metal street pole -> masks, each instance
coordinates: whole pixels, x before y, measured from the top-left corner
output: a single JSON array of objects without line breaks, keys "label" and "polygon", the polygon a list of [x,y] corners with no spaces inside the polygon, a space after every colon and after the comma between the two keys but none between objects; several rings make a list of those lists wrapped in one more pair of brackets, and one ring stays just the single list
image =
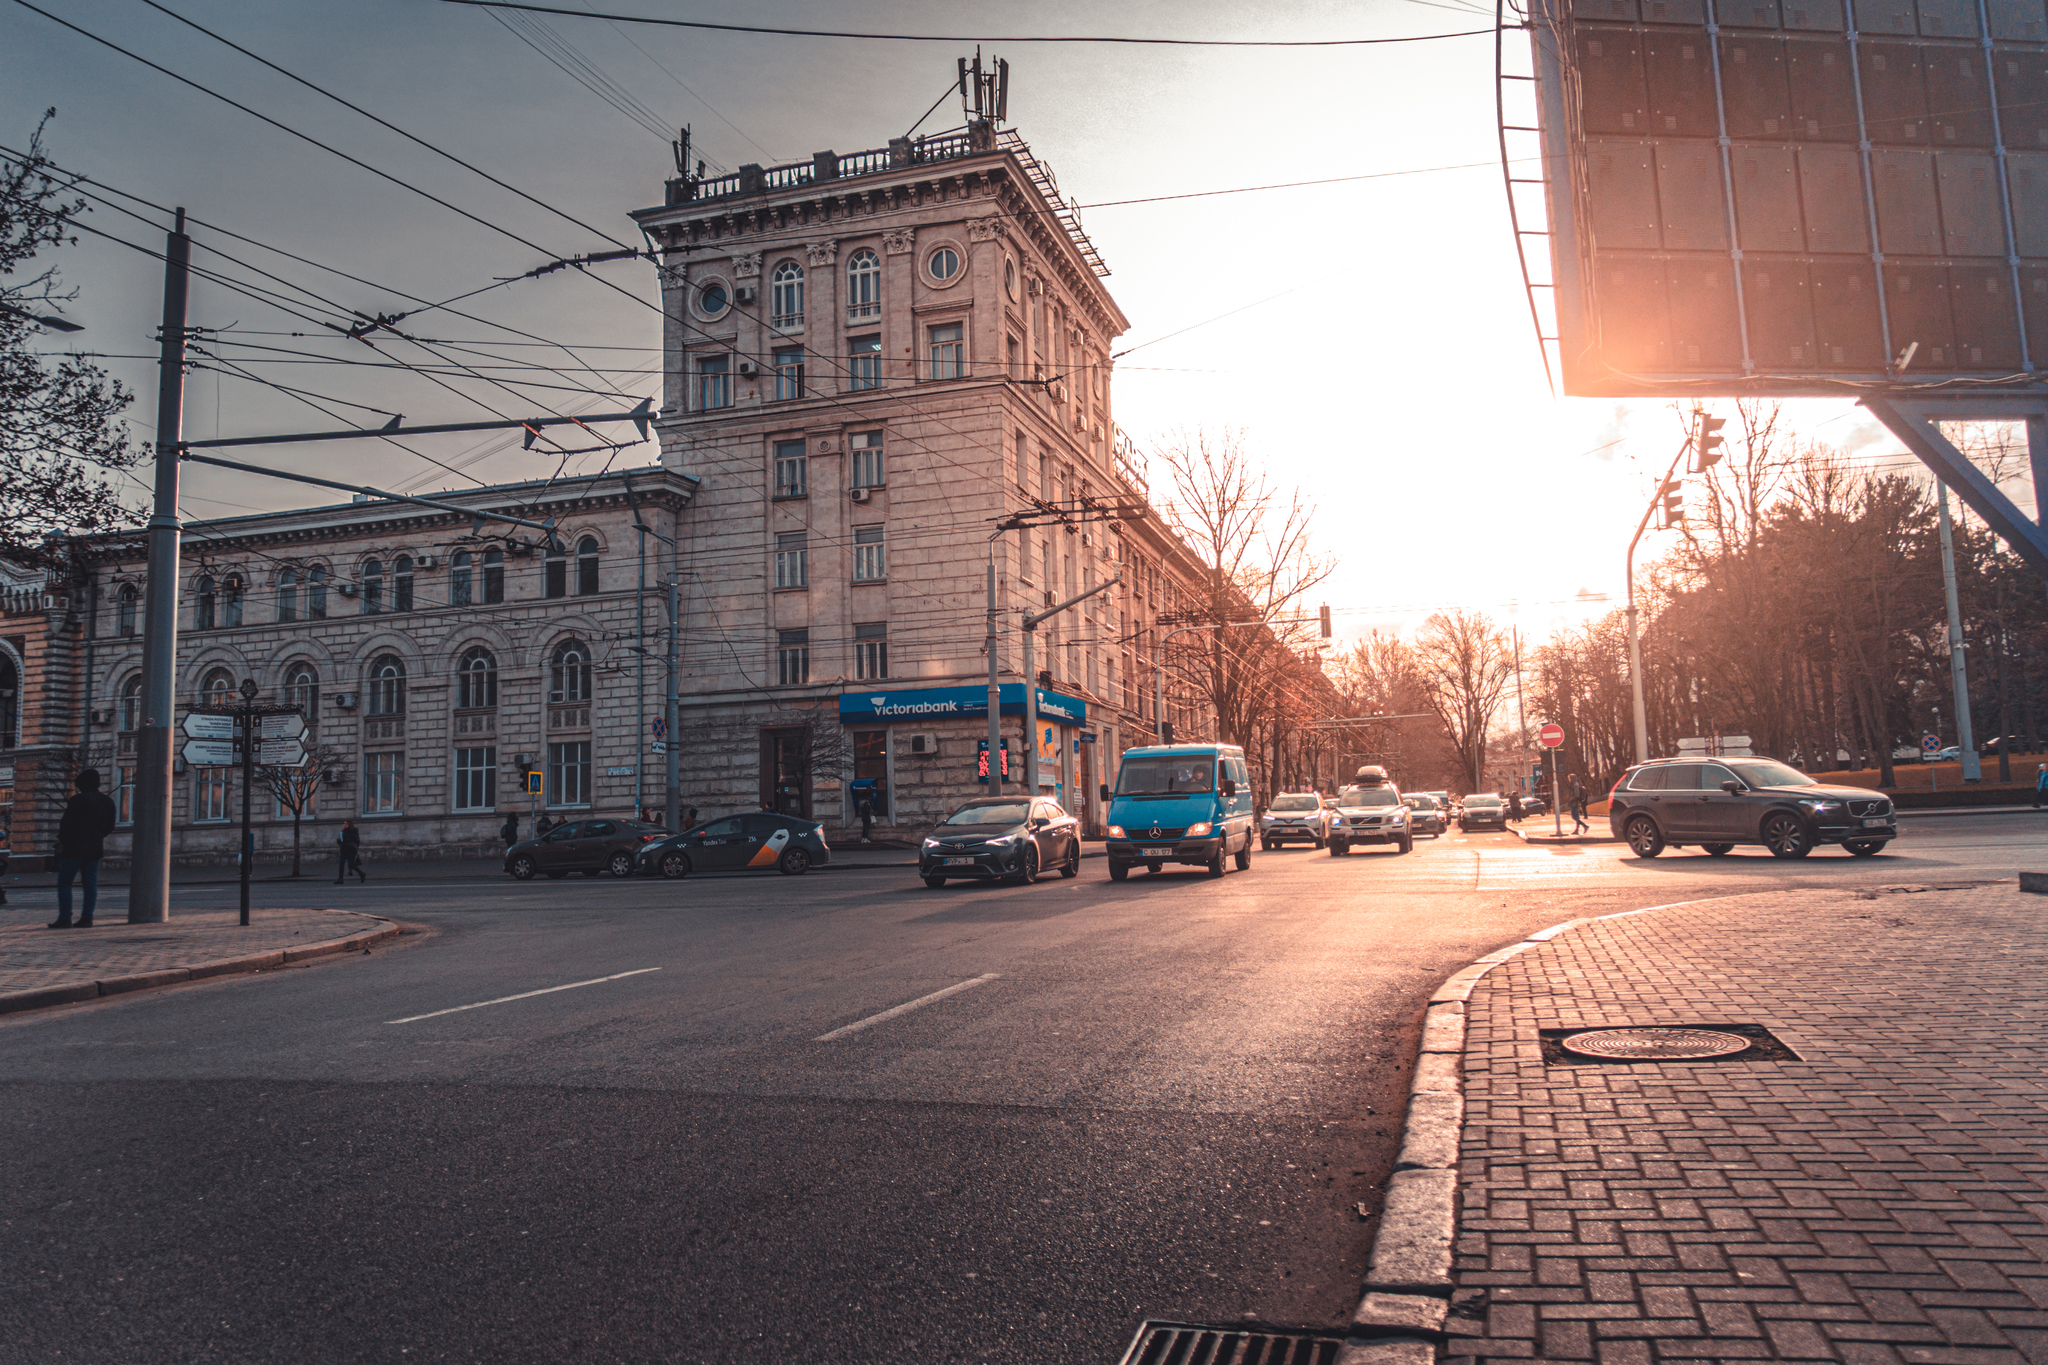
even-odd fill
[{"label": "metal street pole", "polygon": [[[1001,796],[1003,776],[1000,744],[999,621],[993,548],[1002,531],[990,537],[987,573],[987,627],[986,642],[988,673],[987,690],[988,730],[986,763],[988,768],[989,796]],[[1029,638],[1027,634],[1025,646],[1026,673],[1025,685],[1027,696],[1032,685],[1029,670]]]},{"label": "metal street pole", "polygon": [[147,570],[140,723],[136,756],[136,784],[128,923],[168,922],[174,708],[179,565],[181,527],[178,513],[190,239],[185,233],[185,211],[180,207],[167,241],[165,283],[161,326],[153,509],[147,525]]},{"label": "metal street pole", "polygon": [[1033,641],[1036,627],[1047,619],[1121,583],[1124,574],[1120,571],[1112,578],[1069,599],[1038,613],[1025,615],[1022,619],[1024,680],[1025,728],[1024,752],[1026,797],[1035,797],[1038,792],[1036,679],[1033,670]]},{"label": "metal street pole", "polygon": [[244,701],[238,717],[243,749],[242,775],[241,850],[239,885],[239,924],[246,928],[250,922],[250,891],[253,857],[251,814],[256,749],[258,740],[258,723],[252,707],[258,688],[253,679],[245,679],[240,688]]},{"label": "metal street pole", "polygon": [[1946,484],[1938,480],[1939,528],[1947,612],[1952,684],[1963,778],[1965,784],[1981,781],[1981,764],[1975,748],[1968,687],[1963,626],[1960,614],[1949,500]]},{"label": "metal street pole", "polygon": [[635,606],[636,630],[636,727],[634,776],[635,796],[635,819],[644,818],[646,811],[644,796],[644,772],[647,753],[647,738],[645,683],[646,652],[644,600],[646,585],[646,550],[647,528],[642,524],[637,528],[638,554]]},{"label": "metal street pole", "polygon": [[670,830],[681,831],[679,691],[681,625],[679,603],[680,556],[678,543],[671,538],[671,573],[669,581],[668,604],[670,631],[665,714],[666,729],[665,778],[665,822]]},{"label": "metal street pole", "polygon": [[1646,716],[1638,625],[1638,612],[1633,595],[1633,556],[1641,536],[1659,505],[1680,461],[1694,442],[1690,435],[1673,459],[1665,475],[1658,483],[1653,497],[1629,543],[1625,570],[1627,597],[1626,615],[1632,697],[1636,763],[1649,761]]},{"label": "metal street pole", "polygon": [[1155,675],[1157,717],[1162,724],[1165,720],[1164,701],[1164,686],[1166,670],[1167,645],[1175,635],[1192,631],[1224,629],[1231,623],[1214,623],[1210,624],[1183,626],[1170,631],[1160,639]]}]

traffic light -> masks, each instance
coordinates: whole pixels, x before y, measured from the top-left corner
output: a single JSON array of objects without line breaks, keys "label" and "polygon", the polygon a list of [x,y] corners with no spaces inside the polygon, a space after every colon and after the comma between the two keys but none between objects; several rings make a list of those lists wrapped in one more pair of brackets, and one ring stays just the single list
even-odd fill
[{"label": "traffic light", "polygon": [[1685,520],[1684,497],[1681,481],[1675,479],[1664,482],[1660,492],[1663,514],[1663,526],[1668,529]]},{"label": "traffic light", "polygon": [[1174,730],[1173,723],[1169,720],[1161,720],[1159,724],[1159,735],[1162,745],[1172,745],[1174,741]]},{"label": "traffic light", "polygon": [[1331,638],[1333,633],[1331,608],[1327,605],[1322,605],[1320,609],[1320,621],[1321,637],[1325,639]]},{"label": "traffic light", "polygon": [[1727,419],[1702,416],[1696,444],[1697,456],[1697,470],[1701,473],[1725,457],[1724,438],[1718,434]]}]

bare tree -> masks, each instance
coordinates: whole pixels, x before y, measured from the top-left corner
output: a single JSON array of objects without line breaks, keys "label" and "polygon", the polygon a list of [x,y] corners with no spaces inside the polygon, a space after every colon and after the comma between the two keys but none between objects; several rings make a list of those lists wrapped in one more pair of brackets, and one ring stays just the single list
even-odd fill
[{"label": "bare tree", "polygon": [[1483,614],[1460,611],[1430,615],[1412,650],[1425,699],[1443,725],[1463,773],[1469,775],[1475,790],[1483,784],[1489,732],[1514,671],[1514,654],[1508,635]]},{"label": "bare tree", "polygon": [[255,769],[256,786],[291,814],[293,824],[292,877],[301,876],[301,832],[303,815],[314,807],[318,794],[324,786],[339,785],[346,770],[342,751],[330,745],[314,744],[307,746],[305,761],[294,767],[263,766]]}]

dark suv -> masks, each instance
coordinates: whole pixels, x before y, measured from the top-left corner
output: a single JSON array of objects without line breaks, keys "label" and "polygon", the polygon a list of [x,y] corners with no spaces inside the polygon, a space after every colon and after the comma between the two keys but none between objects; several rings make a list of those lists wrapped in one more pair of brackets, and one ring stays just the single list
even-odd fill
[{"label": "dark suv", "polygon": [[1789,765],[1764,758],[1729,758],[1718,760],[1660,760],[1630,768],[1610,794],[1609,827],[1642,858],[1655,857],[1667,847],[1697,845],[1711,855],[1725,855],[1737,844],[1762,845],[1778,858],[1802,858],[1819,844],[1839,844],[1856,857],[1874,857],[1898,832],[1892,802],[1880,793],[1857,787],[1826,787]]}]

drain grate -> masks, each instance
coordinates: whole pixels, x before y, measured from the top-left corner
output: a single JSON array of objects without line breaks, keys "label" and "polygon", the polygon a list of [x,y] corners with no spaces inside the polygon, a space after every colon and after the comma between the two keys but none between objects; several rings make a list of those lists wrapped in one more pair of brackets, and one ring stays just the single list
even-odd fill
[{"label": "drain grate", "polygon": [[1332,1365],[1345,1338],[1340,1333],[1242,1326],[1207,1326],[1175,1322],[1145,1321],[1119,1365]]},{"label": "drain grate", "polygon": [[1651,1027],[1626,1029],[1605,1029],[1572,1035],[1560,1041],[1566,1051],[1603,1060],[1654,1061],[1704,1060],[1746,1051],[1751,1045],[1751,1039],[1730,1033],[1692,1028]]},{"label": "drain grate", "polygon": [[1547,1066],[1591,1066],[1657,1063],[1802,1061],[1799,1055],[1762,1026],[1753,1024],[1704,1023],[1687,1025],[1538,1029],[1543,1058]]}]

